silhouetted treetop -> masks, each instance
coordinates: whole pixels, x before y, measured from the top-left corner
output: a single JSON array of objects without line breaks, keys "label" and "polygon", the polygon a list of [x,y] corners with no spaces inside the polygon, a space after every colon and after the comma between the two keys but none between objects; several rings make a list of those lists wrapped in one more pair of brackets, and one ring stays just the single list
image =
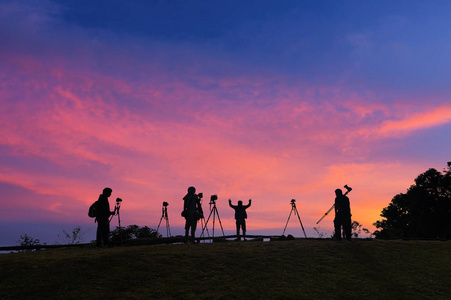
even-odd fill
[{"label": "silhouetted treetop", "polygon": [[448,167],[441,172],[432,168],[421,174],[415,180],[415,184],[410,187],[405,194],[402,193],[394,196],[390,204],[382,210],[381,216],[385,218],[373,224],[379,229],[375,233],[375,237],[381,238],[451,238],[451,164],[448,162]]}]

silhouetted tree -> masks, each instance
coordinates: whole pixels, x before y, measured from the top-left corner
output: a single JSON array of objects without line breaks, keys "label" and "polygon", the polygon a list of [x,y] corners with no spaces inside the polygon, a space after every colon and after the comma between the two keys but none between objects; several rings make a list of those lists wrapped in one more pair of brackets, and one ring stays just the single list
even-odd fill
[{"label": "silhouetted tree", "polygon": [[390,204],[382,210],[381,216],[385,219],[373,223],[379,230],[374,233],[377,238],[451,238],[451,162],[449,162],[447,168],[440,172],[432,168],[421,174],[415,180],[415,184],[410,187],[405,194],[399,194],[394,196]]}]

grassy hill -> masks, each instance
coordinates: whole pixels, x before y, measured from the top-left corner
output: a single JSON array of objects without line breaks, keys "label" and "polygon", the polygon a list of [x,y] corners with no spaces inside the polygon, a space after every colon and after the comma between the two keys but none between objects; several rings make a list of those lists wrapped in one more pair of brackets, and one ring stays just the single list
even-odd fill
[{"label": "grassy hill", "polygon": [[158,245],[105,248],[57,249],[32,252],[4,254],[0,255],[0,299],[6,299],[304,299],[451,299],[450,275],[451,271],[451,241],[389,241],[365,240],[341,241],[306,239],[289,241],[260,242],[255,241],[210,243],[194,245]]}]

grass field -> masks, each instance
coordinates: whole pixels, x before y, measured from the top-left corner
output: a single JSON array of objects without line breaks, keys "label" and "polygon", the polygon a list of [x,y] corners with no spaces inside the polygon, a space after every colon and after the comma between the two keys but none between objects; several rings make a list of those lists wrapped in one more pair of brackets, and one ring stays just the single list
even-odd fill
[{"label": "grass field", "polygon": [[264,242],[258,241],[209,243],[194,245],[158,245],[105,248],[90,248],[60,249],[0,255],[0,299],[451,299],[451,241],[391,241],[365,240],[341,241],[306,239]]}]

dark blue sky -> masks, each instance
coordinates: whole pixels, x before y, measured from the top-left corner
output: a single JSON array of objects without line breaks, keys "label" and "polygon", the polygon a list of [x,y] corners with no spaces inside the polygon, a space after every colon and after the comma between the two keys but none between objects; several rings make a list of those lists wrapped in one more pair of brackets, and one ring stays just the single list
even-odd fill
[{"label": "dark blue sky", "polygon": [[233,60],[248,67],[299,75],[307,79],[329,80],[337,82],[348,76],[350,81],[360,81],[375,88],[396,86],[412,89],[422,86],[445,87],[450,79],[448,69],[451,60],[444,50],[449,48],[451,5],[448,1],[422,1],[60,1],[62,22],[67,26],[79,26],[91,32],[92,36],[139,38],[153,42],[171,43],[183,47],[188,43],[207,50],[211,56]]}]

